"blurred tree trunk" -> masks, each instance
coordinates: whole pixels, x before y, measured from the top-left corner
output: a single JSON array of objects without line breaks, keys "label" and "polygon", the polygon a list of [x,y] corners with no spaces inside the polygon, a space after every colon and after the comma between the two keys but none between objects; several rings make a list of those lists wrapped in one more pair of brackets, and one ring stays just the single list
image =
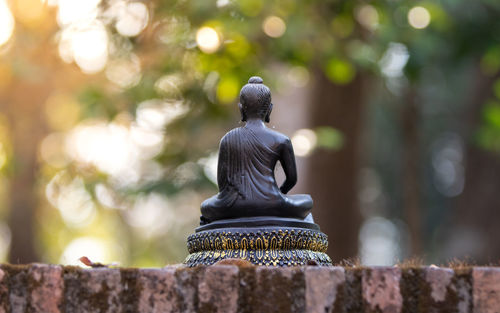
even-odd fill
[{"label": "blurred tree trunk", "polygon": [[344,139],[343,146],[338,150],[316,150],[307,163],[307,187],[314,200],[313,214],[316,221],[320,224],[321,228],[329,237],[329,244],[328,253],[334,262],[358,256],[358,236],[361,220],[357,196],[359,161],[359,141],[361,133],[363,106],[364,77],[359,73],[351,83],[342,86],[334,84],[326,78],[321,70],[317,69],[314,75],[310,110],[311,122],[311,127],[326,126],[331,126],[342,132]]},{"label": "blurred tree trunk", "polygon": [[453,245],[459,246],[461,251],[453,251],[458,254],[452,257],[471,257],[476,262],[483,264],[491,262],[497,263],[500,258],[500,247],[498,243],[500,236],[500,153],[480,148],[475,141],[476,133],[483,122],[482,117],[482,111],[486,101],[493,98],[492,87],[494,82],[500,78],[499,74],[494,77],[486,77],[477,66],[473,75],[473,89],[468,100],[470,104],[464,118],[465,140],[466,144],[464,157],[465,161],[465,181],[463,193],[456,200],[456,210],[452,220],[456,228],[452,240],[460,240]]},{"label": "blurred tree trunk", "polygon": [[422,253],[421,213],[420,200],[420,191],[419,184],[420,180],[419,173],[420,158],[419,129],[418,129],[420,117],[417,100],[417,93],[415,88],[412,84],[408,89],[405,96],[406,100],[403,106],[400,117],[402,136],[402,147],[403,167],[402,171],[403,193],[404,218],[408,226],[410,234],[410,255],[417,256]]},{"label": "blurred tree trunk", "polygon": [[45,79],[39,82],[29,82],[25,79],[15,79],[12,84],[10,89],[6,112],[11,132],[11,138],[13,151],[13,170],[10,180],[9,205],[9,224],[12,236],[9,258],[10,263],[26,263],[40,261],[35,245],[35,210],[37,206],[38,200],[35,190],[36,175],[38,170],[37,150],[40,142],[46,132],[43,119],[44,102],[52,88]]},{"label": "blurred tree trunk", "polygon": [[[45,104],[47,99],[55,89],[67,91],[71,91],[86,83],[88,78],[74,66],[64,64],[59,58],[53,35],[57,28],[54,19],[46,20],[35,42],[18,40],[11,53],[18,62],[24,64],[23,71],[16,72],[12,79],[2,92],[3,110],[8,120],[12,150],[12,169],[9,174],[9,189],[8,198],[9,214],[8,223],[11,233],[11,243],[9,257],[10,263],[27,263],[41,260],[36,248],[36,229],[35,225],[40,198],[36,189],[39,166],[38,153],[39,145],[48,132],[45,122]],[[18,37],[30,36],[21,30],[17,32]]]}]

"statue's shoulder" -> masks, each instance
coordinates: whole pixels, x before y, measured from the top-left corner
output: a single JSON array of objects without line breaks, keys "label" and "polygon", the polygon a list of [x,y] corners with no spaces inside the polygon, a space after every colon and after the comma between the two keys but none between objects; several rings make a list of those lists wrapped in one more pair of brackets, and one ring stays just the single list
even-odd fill
[{"label": "statue's shoulder", "polygon": [[269,133],[271,133],[274,138],[275,138],[276,142],[280,144],[284,144],[290,142],[290,139],[285,135],[279,132],[268,128]]},{"label": "statue's shoulder", "polygon": [[237,127],[227,132],[221,139],[221,145],[224,142],[228,141],[230,137],[232,137],[236,135],[240,132],[241,128],[242,127]]}]

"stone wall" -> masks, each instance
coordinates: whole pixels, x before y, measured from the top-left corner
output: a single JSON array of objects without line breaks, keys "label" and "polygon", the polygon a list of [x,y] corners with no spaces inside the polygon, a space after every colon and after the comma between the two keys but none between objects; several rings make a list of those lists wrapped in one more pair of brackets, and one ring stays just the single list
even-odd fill
[{"label": "stone wall", "polygon": [[37,264],[23,266],[11,265],[0,265],[0,312],[41,312],[45,313],[60,312],[202,312],[256,312],[260,313],[273,312],[412,312],[500,312],[500,268],[486,267],[462,267],[454,269],[431,267],[378,267],[364,268],[322,267],[314,266],[287,268],[256,267],[237,260],[236,265],[216,265],[208,267],[187,268],[179,265],[156,269],[98,268],[93,269]]}]

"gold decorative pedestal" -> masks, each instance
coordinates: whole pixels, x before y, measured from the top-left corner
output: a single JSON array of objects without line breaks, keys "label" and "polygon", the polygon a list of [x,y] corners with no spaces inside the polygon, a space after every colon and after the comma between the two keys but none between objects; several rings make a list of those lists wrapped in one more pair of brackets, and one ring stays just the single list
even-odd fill
[{"label": "gold decorative pedestal", "polygon": [[264,224],[291,224],[283,221],[289,219],[279,219],[278,223],[261,219],[260,222],[245,223],[262,226],[240,227],[233,227],[239,224],[230,223],[229,227],[220,228],[203,230],[204,226],[198,228],[196,233],[189,236],[187,242],[189,254],[184,263],[189,266],[204,265],[210,265],[223,259],[236,258],[247,260],[256,265],[279,266],[288,266],[305,265],[309,263],[314,263],[327,266],[331,264],[331,260],[326,253],[328,245],[327,236],[320,231],[316,224],[299,222],[300,226],[308,227],[297,227],[269,225]]}]

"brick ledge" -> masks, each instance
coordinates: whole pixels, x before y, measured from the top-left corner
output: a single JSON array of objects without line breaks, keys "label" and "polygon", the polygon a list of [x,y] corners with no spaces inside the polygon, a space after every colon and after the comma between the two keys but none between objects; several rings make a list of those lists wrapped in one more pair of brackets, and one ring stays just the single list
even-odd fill
[{"label": "brick ledge", "polygon": [[500,311],[500,268],[490,267],[462,267],[453,269],[433,267],[322,267],[314,266],[283,268],[259,267],[249,265],[237,260],[234,265],[219,265],[189,268],[179,265],[153,269],[121,268],[106,268],[84,269],[77,267],[39,264],[21,265],[0,265],[0,312],[41,312],[45,313],[60,312],[68,313],[75,312],[232,312],[305,312],[309,313],[340,312],[461,312],[493,313]]}]

